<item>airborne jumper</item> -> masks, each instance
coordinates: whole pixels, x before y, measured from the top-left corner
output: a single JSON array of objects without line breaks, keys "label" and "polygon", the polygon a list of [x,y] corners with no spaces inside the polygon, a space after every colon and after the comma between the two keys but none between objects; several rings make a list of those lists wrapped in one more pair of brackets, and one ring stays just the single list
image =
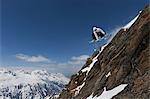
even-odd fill
[{"label": "airborne jumper", "polygon": [[102,29],[97,27],[93,27],[92,40],[93,38],[92,42],[96,42],[100,40],[100,38],[104,37],[106,34]]},{"label": "airborne jumper", "polygon": [[97,27],[93,27],[92,34],[92,41],[89,43],[94,43],[94,51],[97,51],[97,44],[96,44],[99,40],[100,42],[100,39],[104,37],[106,34],[101,28]]}]

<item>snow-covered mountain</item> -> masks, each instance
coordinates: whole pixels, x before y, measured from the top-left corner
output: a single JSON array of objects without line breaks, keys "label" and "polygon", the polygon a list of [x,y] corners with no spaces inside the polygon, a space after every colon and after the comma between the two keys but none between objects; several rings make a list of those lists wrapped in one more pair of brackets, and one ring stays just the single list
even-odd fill
[{"label": "snow-covered mountain", "polygon": [[66,83],[70,80],[63,75],[58,73],[55,74],[49,73],[47,71],[43,70],[36,70],[32,71],[26,70],[16,70],[0,69],[0,99],[45,99],[48,95],[48,97],[52,97],[60,93],[64,87]]}]

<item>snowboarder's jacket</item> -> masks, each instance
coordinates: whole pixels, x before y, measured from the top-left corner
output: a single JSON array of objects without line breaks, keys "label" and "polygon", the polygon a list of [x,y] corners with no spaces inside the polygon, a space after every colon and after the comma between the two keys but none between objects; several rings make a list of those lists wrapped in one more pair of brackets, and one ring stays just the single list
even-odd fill
[{"label": "snowboarder's jacket", "polygon": [[98,41],[100,38],[104,37],[106,33],[100,28],[96,27],[93,27],[93,30],[92,37],[94,41]]}]

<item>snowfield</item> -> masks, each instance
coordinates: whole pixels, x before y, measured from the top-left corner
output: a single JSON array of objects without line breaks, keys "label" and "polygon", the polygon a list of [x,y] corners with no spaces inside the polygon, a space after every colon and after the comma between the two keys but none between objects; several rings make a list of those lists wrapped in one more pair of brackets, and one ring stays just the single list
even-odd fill
[{"label": "snowfield", "polygon": [[86,99],[110,99],[114,96],[116,95],[123,90],[124,90],[124,88],[129,84],[122,84],[118,86],[111,90],[106,91],[106,89],[104,86],[104,91],[103,92],[100,96],[96,97],[97,96],[93,97],[93,95],[91,95]]},{"label": "snowfield", "polygon": [[0,99],[43,99],[47,96],[51,97],[60,93],[64,87],[64,85],[68,83],[69,79],[64,76],[64,75],[57,73],[55,74],[49,73],[44,70],[36,70],[32,71],[22,70],[16,70],[0,69]]}]

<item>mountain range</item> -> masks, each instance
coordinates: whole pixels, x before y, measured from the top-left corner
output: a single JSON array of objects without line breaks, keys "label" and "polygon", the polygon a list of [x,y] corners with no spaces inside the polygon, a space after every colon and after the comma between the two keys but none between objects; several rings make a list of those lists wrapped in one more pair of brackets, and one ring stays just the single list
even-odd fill
[{"label": "mountain range", "polygon": [[46,97],[54,97],[58,95],[61,92],[65,85],[66,84],[68,83],[69,79],[67,78],[63,75],[59,73],[48,73],[47,71],[43,70],[36,70],[30,71],[32,70],[12,70],[1,68],[0,71],[0,99],[46,99]]}]

